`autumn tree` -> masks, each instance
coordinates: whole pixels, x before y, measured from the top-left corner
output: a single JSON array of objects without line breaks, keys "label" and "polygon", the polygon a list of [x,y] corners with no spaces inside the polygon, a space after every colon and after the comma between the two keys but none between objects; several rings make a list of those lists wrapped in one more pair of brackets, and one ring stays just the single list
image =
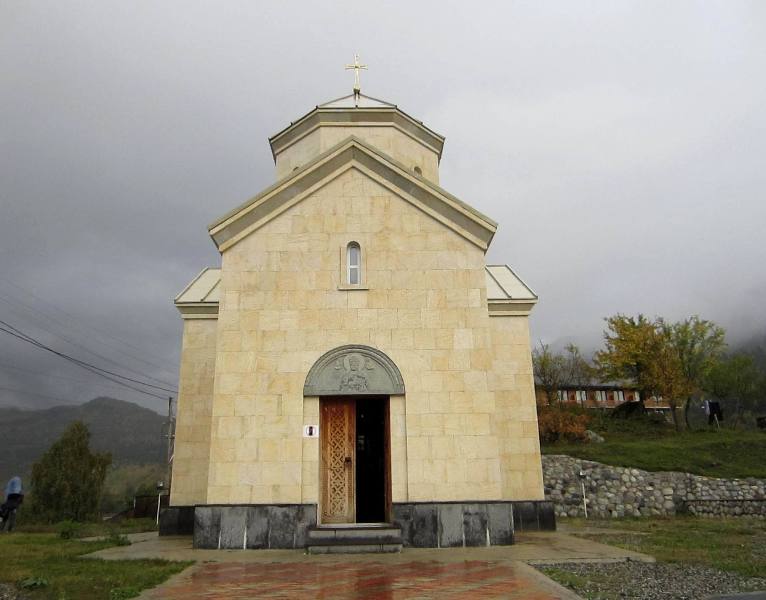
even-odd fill
[{"label": "autumn tree", "polygon": [[636,317],[619,314],[606,319],[607,327],[604,333],[605,348],[595,354],[596,368],[602,380],[629,381],[638,388],[641,402],[650,397],[654,390],[650,375],[650,367],[653,359],[656,331],[656,324],[640,314]]},{"label": "autumn tree", "polygon": [[741,419],[741,414],[744,409],[753,407],[760,394],[764,382],[764,378],[751,356],[741,352],[722,359],[713,364],[707,373],[705,381],[705,388],[718,400],[734,402],[734,413],[733,428],[737,427]]},{"label": "autumn tree", "polygon": [[558,399],[558,393],[565,379],[567,367],[564,357],[551,351],[549,345],[540,342],[539,347],[533,350],[532,355],[534,374],[536,380],[543,390],[550,406]]},{"label": "autumn tree", "polygon": [[694,386],[686,376],[680,356],[673,343],[672,328],[667,326],[662,319],[656,319],[655,324],[655,329],[650,343],[652,360],[647,363],[647,381],[655,395],[666,400],[670,408],[675,430],[680,432],[680,424],[678,418],[678,412],[679,402],[684,402],[692,392]]},{"label": "autumn tree", "polygon": [[616,315],[607,319],[607,329],[604,334],[605,348],[596,354],[596,362],[599,372],[604,379],[629,380],[638,388],[642,402],[653,395],[664,398],[668,403],[676,430],[680,430],[677,412],[679,399],[684,399],[688,396],[690,388],[689,383],[684,374],[683,367],[678,353],[673,345],[671,334],[672,329],[660,318],[651,320],[640,314],[636,317]]},{"label": "autumn tree", "polygon": [[665,325],[665,333],[669,336],[673,347],[678,355],[682,372],[687,381],[689,391],[684,402],[684,419],[687,429],[690,429],[689,412],[693,395],[699,393],[702,389],[708,374],[722,353],[725,347],[724,330],[713,322],[701,319],[697,316],[693,316],[685,320],[669,325]]},{"label": "autumn tree", "polygon": [[33,511],[37,517],[46,522],[54,522],[67,519],[82,521],[97,518],[107,468],[111,463],[111,454],[92,453],[89,447],[90,434],[87,426],[78,420],[70,425],[62,435],[38,461],[33,465],[31,481]]}]

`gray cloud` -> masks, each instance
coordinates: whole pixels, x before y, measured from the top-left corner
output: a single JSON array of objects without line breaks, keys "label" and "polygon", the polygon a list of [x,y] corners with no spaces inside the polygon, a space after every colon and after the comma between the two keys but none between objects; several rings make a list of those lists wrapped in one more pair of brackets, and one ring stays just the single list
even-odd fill
[{"label": "gray cloud", "polygon": [[[272,182],[273,166],[266,138],[320,103],[348,92],[352,81],[342,67],[358,50],[371,69],[363,75],[363,91],[393,102],[447,137],[441,175],[444,187],[501,223],[487,259],[511,264],[542,297],[533,317],[533,337],[557,343],[572,339],[587,346],[598,343],[604,316],[620,311],[683,317],[694,312],[718,321],[740,337],[763,327],[766,202],[765,131],[766,16],[762,3],[611,2],[567,3],[362,3],[18,2],[0,3],[0,317],[85,360],[98,359],[50,333],[55,332],[137,372],[173,383],[177,375],[181,323],[170,300],[200,268],[217,263],[217,254],[205,231],[208,223]],[[0,403],[34,407],[85,400],[105,392],[162,410],[161,401],[107,388],[87,374],[4,335],[0,349]]]}]

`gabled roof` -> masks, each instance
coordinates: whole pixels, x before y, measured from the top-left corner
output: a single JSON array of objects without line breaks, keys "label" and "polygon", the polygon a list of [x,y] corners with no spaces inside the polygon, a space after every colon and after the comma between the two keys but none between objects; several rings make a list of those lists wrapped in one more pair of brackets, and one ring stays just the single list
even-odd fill
[{"label": "gabled roof", "polygon": [[[532,307],[537,301],[537,297],[515,273],[506,265],[490,265],[485,267],[489,316],[500,316],[529,314]],[[174,303],[184,318],[216,318],[220,299],[220,288],[221,268],[206,268],[193,279],[175,299]]]},{"label": "gabled roof", "polygon": [[358,106],[354,104],[353,95],[348,95],[319,105],[305,115],[282,130],[270,137],[269,141],[274,159],[283,150],[322,126],[389,126],[393,127],[437,154],[439,160],[442,154],[445,137],[427,127],[420,121],[412,117],[393,104],[361,94]]},{"label": "gabled roof", "polygon": [[485,252],[498,226],[494,221],[450,194],[442,188],[426,179],[415,174],[396,160],[356,137],[350,137],[328,150],[210,225],[209,232],[218,247],[222,252],[334,179],[350,168],[359,169],[377,182],[479,247]]},{"label": "gabled roof", "polygon": [[487,297],[490,316],[508,316],[529,314],[533,307],[537,302],[538,298],[516,273],[507,265],[489,265],[485,268],[486,274]]}]

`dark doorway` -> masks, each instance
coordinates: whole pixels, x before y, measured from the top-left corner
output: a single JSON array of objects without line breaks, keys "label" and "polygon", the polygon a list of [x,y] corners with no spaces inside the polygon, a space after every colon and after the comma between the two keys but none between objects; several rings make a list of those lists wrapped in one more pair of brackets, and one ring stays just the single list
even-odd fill
[{"label": "dark doorway", "polygon": [[381,523],[386,521],[387,489],[387,438],[388,398],[357,398],[356,403],[356,519],[357,523]]}]

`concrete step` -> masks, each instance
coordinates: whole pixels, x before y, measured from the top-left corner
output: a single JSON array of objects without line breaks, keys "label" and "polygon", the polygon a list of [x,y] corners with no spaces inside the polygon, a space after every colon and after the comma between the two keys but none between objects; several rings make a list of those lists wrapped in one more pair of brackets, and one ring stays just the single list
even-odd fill
[{"label": "concrete step", "polygon": [[348,554],[371,553],[398,553],[402,551],[402,544],[348,544],[346,545],[307,545],[307,552],[310,554]]},{"label": "concrete step", "polygon": [[384,525],[382,526],[333,527],[326,526],[310,528],[307,533],[307,551],[312,554],[329,553],[400,552],[402,547],[401,528]]}]

